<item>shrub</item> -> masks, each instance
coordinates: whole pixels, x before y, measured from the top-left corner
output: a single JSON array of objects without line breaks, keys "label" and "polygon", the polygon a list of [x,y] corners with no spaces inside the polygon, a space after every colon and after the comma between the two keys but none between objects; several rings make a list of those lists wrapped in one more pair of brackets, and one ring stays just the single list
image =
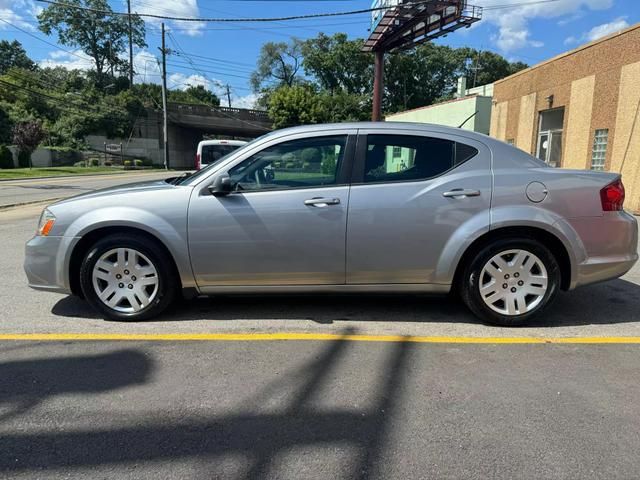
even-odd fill
[{"label": "shrub", "polygon": [[113,162],[111,160],[107,160],[104,162],[104,166],[109,166],[109,167],[113,165]]},{"label": "shrub", "polygon": [[153,166],[153,161],[150,159],[143,159],[142,161],[142,165],[145,166],[149,167]]},{"label": "shrub", "polygon": [[320,163],[322,159],[321,151],[317,148],[305,148],[301,153],[301,158],[303,162],[314,163]]},{"label": "shrub", "polygon": [[142,167],[143,165],[143,161],[140,159],[134,159],[134,165],[137,167]]},{"label": "shrub", "polygon": [[74,163],[73,166],[76,167],[86,167],[86,163],[83,159],[83,161],[79,161]]},{"label": "shrub", "polygon": [[18,164],[20,168],[28,168],[30,167],[31,153],[23,150],[18,153]]},{"label": "shrub", "polygon": [[124,160],[123,163],[124,167],[131,167],[132,163],[131,160]]},{"label": "shrub", "polygon": [[0,145],[0,169],[9,169],[14,168],[13,156],[12,153],[6,145]]},{"label": "shrub", "polygon": [[90,166],[95,167],[99,166],[100,164],[100,163],[99,159],[95,158],[94,158],[90,160]]},{"label": "shrub", "polygon": [[321,165],[321,172],[324,174],[334,174],[336,169],[336,161],[334,157],[329,157],[324,160]]}]

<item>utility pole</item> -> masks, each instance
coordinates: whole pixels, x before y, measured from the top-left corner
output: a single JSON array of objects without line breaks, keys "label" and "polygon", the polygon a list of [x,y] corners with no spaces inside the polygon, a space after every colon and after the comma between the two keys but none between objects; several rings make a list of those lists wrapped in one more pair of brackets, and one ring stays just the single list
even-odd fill
[{"label": "utility pole", "polygon": [[166,53],[167,51],[165,45],[165,26],[163,22],[161,25],[162,40],[161,44],[162,62],[162,92],[163,114],[163,141],[164,163],[165,169],[169,170],[169,155],[168,132],[167,94],[166,79]]},{"label": "utility pole", "polygon": [[130,89],[133,85],[133,60],[132,37],[132,30],[131,7],[131,1],[127,0],[128,24],[129,53],[129,73]]},{"label": "utility pole", "polygon": [[228,84],[226,86],[226,93],[228,101],[228,107],[231,108],[230,88]]}]

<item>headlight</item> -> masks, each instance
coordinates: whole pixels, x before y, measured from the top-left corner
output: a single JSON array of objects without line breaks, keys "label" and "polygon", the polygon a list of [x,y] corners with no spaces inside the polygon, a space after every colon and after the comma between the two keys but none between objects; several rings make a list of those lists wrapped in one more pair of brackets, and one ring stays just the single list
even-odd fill
[{"label": "headlight", "polygon": [[43,236],[48,236],[50,232],[54,225],[56,218],[49,210],[45,209],[42,213],[40,217],[38,226],[36,234]]}]

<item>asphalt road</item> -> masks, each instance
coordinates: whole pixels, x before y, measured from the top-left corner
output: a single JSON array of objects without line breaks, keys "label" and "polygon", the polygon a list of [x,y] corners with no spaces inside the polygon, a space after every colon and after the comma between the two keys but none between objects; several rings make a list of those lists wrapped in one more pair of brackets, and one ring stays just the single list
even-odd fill
[{"label": "asphalt road", "polygon": [[106,175],[87,175],[71,177],[57,177],[37,179],[27,179],[0,181],[0,208],[10,205],[21,204],[38,201],[43,201],[66,197],[97,189],[125,183],[166,178],[177,174],[173,172],[160,171],[148,172],[131,172]]},{"label": "asphalt road", "polygon": [[[33,233],[41,205],[0,211],[0,380],[0,478],[383,478],[621,478],[638,478],[640,469],[640,344],[512,344],[522,338],[640,337],[640,267],[622,279],[562,294],[536,327],[505,329],[481,325],[455,299],[414,296],[334,296],[222,297],[181,303],[157,321],[132,324],[102,321],[79,299],[29,290],[22,270],[23,244]],[[6,340],[8,334],[52,334],[245,334],[243,341],[224,341],[212,336],[210,341],[148,340],[84,341]],[[444,338],[436,343],[321,340],[319,334],[385,335],[437,337],[492,338],[481,344],[458,344]],[[255,332],[297,332],[316,336],[312,340],[251,341]]]}]

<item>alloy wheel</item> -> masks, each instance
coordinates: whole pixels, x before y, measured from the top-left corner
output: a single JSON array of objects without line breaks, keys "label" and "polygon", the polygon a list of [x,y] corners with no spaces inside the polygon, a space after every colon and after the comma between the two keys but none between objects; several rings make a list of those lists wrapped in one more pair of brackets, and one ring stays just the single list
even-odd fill
[{"label": "alloy wheel", "polygon": [[481,298],[490,309],[502,315],[509,316],[522,315],[536,308],[543,300],[548,288],[549,280],[547,271],[542,261],[535,255],[527,250],[519,249],[513,249],[496,254],[485,265],[481,272],[479,279],[479,289]]},{"label": "alloy wheel", "polygon": [[142,253],[132,248],[121,248],[110,249],[99,257],[93,268],[92,273],[93,287],[100,301],[113,310],[123,313],[136,313],[148,306],[157,297],[159,286],[159,276],[156,268],[150,260]]}]

